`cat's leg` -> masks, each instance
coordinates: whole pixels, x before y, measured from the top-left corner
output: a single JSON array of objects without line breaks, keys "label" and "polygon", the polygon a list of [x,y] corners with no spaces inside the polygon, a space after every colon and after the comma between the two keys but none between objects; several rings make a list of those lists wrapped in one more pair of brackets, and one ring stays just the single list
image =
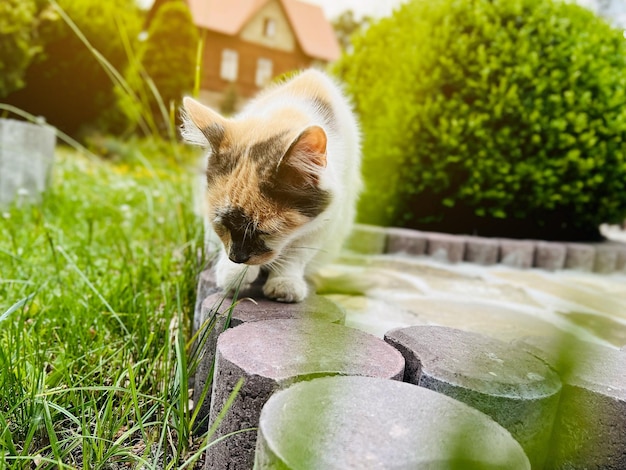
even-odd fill
[{"label": "cat's leg", "polygon": [[301,302],[308,295],[308,287],[304,275],[306,266],[311,256],[302,256],[302,253],[290,253],[288,252],[283,254],[279,262],[275,262],[270,266],[268,278],[263,288],[264,295],[269,298],[282,302]]},{"label": "cat's leg", "polygon": [[215,267],[215,273],[217,286],[221,289],[227,292],[234,292],[237,288],[243,290],[249,287],[251,283],[255,281],[258,276],[260,271],[260,267],[234,263],[231,261],[222,249]]}]

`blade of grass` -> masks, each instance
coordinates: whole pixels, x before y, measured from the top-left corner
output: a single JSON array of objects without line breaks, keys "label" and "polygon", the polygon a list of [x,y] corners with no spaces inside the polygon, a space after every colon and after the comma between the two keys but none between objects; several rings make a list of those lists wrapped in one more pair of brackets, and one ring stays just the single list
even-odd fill
[{"label": "blade of grass", "polygon": [[203,28],[197,48],[196,55],[195,68],[194,83],[193,92],[193,96],[197,98],[199,94],[201,83],[202,62],[204,46],[205,45],[207,29]]},{"label": "blade of grass", "polygon": [[130,339],[136,349],[138,349],[134,339],[118,314],[114,310],[109,303],[90,281],[82,271],[73,261],[65,251],[62,246],[57,246],[57,249],[67,261],[70,266],[81,278],[90,289],[100,300],[110,313],[117,321],[124,332]]},{"label": "blade of grass", "polygon": [[57,462],[61,462],[62,460],[60,452],[58,440],[54,427],[52,418],[48,404],[48,403],[45,399],[43,402],[43,408],[44,412],[43,414],[44,422],[49,442],[49,445]]},{"label": "blade of grass", "polygon": [[6,319],[13,313],[21,308],[28,302],[32,299],[35,294],[33,293],[27,296],[28,297],[23,298],[11,306],[10,308],[0,315],[0,323]]}]

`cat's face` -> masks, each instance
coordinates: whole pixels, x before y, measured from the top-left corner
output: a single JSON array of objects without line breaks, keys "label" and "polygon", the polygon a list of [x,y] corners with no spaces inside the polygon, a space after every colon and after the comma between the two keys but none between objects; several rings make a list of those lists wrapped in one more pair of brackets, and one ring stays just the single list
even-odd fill
[{"label": "cat's face", "polygon": [[302,129],[280,119],[268,122],[238,122],[225,119],[198,103],[186,99],[184,105],[193,123],[203,132],[211,147],[207,168],[208,219],[216,233],[220,238],[231,261],[253,265],[267,264],[277,259],[288,242],[309,223],[323,212],[330,202],[331,194],[319,186],[320,175],[326,164],[326,134],[319,126],[309,126]]}]

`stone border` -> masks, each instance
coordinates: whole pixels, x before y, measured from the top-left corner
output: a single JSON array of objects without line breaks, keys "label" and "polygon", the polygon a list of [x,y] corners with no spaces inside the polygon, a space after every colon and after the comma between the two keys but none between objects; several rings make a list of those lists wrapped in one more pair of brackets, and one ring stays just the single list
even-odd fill
[{"label": "stone border", "polygon": [[[542,349],[530,340],[511,344],[501,344],[481,335],[450,328],[415,326],[387,332],[387,343],[399,352],[406,367],[403,378],[405,391],[398,398],[400,407],[410,405],[413,387],[436,390],[426,409],[436,409],[439,395],[461,400],[522,443],[532,461],[540,465],[546,456],[543,447],[535,445],[534,438],[541,433],[541,443],[548,443],[548,468],[569,468],[570,463],[588,465],[609,470],[625,469],[624,434],[626,427],[626,378],[623,374],[626,356],[623,351],[595,348],[586,365],[575,377],[557,367],[549,353],[535,352]],[[202,353],[194,381],[202,385],[202,393],[196,388],[194,397],[199,423],[217,422],[222,409],[226,411],[208,450],[204,468],[252,469],[252,451],[257,440],[256,429],[265,404],[279,390],[289,390],[293,384],[335,375],[358,376],[378,376],[380,380],[399,379],[397,367],[387,376],[366,372],[380,366],[380,340],[342,325],[343,311],[332,301],[321,310],[302,311],[308,305],[317,305],[314,294],[302,304],[284,304],[263,299],[258,285],[241,294],[257,298],[256,302],[239,301],[228,314],[231,301],[217,291],[212,274],[209,270],[200,276],[195,324],[203,330],[211,317],[215,328],[205,333],[211,338],[198,345]],[[366,438],[362,447],[373,450],[371,456],[381,462],[409,458],[430,448],[429,439],[393,448],[392,454],[380,453],[379,441]],[[341,348],[325,333],[313,334],[315,343],[301,340],[302,332],[312,332],[311,322],[318,322],[321,328],[346,336],[361,336],[359,341],[340,341]],[[451,253],[459,255],[456,237],[444,237],[431,244],[430,255],[436,257]],[[352,410],[338,417],[341,426],[333,432],[348,433],[359,426],[362,413]],[[455,431],[448,427],[436,428],[418,421],[422,434],[446,442]],[[528,263],[528,242],[515,241],[507,254],[521,263]],[[410,237],[394,239],[408,251],[428,247],[429,242]],[[263,450],[264,435],[260,433],[259,468],[275,468],[271,455]],[[372,402],[366,413],[377,423],[388,419],[387,412]],[[371,242],[387,244],[387,232],[380,229],[369,232]],[[424,334],[434,329],[446,332],[449,338],[424,341]],[[230,409],[222,407],[241,378],[243,384]],[[494,243],[474,239],[476,251],[493,249]],[[333,439],[323,454],[342,455],[342,448],[332,447]],[[553,263],[564,258],[562,250],[545,259]],[[346,369],[328,365],[350,357]],[[583,351],[582,342],[566,346],[567,351]],[[450,410],[444,405],[433,417],[448,416]],[[221,322],[230,317],[238,326],[229,329]],[[324,352],[312,358],[296,349]],[[554,377],[544,364],[561,373],[561,379]],[[584,421],[573,411],[585,409]],[[599,451],[578,453],[575,449],[600,449]],[[559,401],[557,395],[561,380],[564,387]],[[198,400],[208,390],[207,403]],[[412,433],[418,429],[407,426],[404,432]],[[271,421],[277,417],[268,412],[265,416]],[[365,396],[375,396],[374,386]],[[310,319],[313,314],[329,318]],[[411,341],[390,341],[392,337]],[[354,425],[343,425],[354,418]]]},{"label": "stone border", "polygon": [[347,250],[354,253],[371,255],[382,254],[403,254],[413,256],[427,256],[439,261],[454,263],[467,262],[484,265],[493,265],[498,264],[521,269],[535,268],[553,271],[566,269],[607,274],[615,272],[626,273],[626,243],[612,241],[593,243],[550,242],[539,240],[520,240],[504,238],[492,238],[421,231],[394,227],[382,227],[360,224],[356,224],[345,246]]}]

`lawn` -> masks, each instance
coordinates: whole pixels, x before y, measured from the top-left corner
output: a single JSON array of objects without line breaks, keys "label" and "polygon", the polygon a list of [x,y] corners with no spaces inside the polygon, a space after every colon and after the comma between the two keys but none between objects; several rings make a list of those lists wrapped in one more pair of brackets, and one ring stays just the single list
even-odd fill
[{"label": "lawn", "polygon": [[201,455],[202,438],[192,440],[193,413],[188,400],[189,342],[197,275],[203,267],[202,226],[193,209],[196,155],[186,151],[170,152],[167,147],[144,143],[120,146],[122,157],[106,160],[65,148],[58,148],[52,187],[40,205],[0,209],[0,468],[193,468],[193,460]]}]

